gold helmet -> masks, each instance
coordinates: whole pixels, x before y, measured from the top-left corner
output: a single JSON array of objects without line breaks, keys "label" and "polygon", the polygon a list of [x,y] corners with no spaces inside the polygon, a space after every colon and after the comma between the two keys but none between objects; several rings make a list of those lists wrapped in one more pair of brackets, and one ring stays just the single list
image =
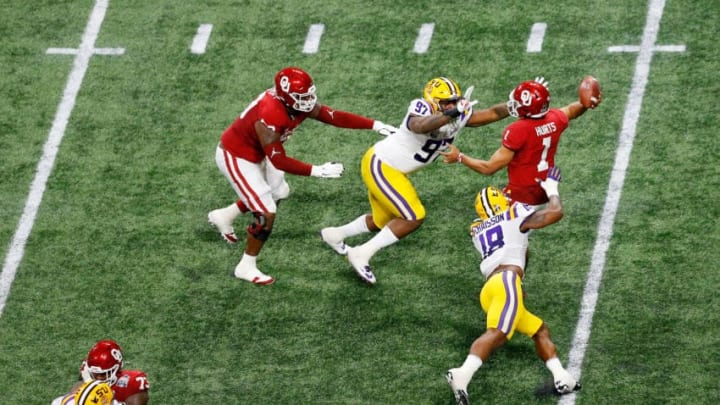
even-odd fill
[{"label": "gold helmet", "polygon": [[75,394],[74,400],[76,405],[112,405],[114,395],[110,385],[103,381],[93,380],[82,385]]},{"label": "gold helmet", "polygon": [[456,82],[446,77],[437,77],[429,81],[424,88],[423,96],[426,101],[431,104],[435,111],[440,111],[440,107],[439,105],[440,101],[456,101],[462,97],[462,93],[460,88]]},{"label": "gold helmet", "polygon": [[501,190],[495,187],[486,187],[478,193],[475,199],[475,208],[479,218],[483,221],[500,214],[509,208],[510,204],[509,200]]}]

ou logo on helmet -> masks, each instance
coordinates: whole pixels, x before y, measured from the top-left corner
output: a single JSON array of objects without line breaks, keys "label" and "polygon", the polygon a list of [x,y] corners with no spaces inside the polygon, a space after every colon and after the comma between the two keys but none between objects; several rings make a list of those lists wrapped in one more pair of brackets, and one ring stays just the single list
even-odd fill
[{"label": "ou logo on helmet", "polygon": [[123,361],[123,356],[121,351],[117,349],[112,349],[110,353],[111,355],[116,361],[121,362]]},{"label": "ou logo on helmet", "polygon": [[525,106],[531,106],[533,101],[533,95],[531,91],[527,90],[523,90],[520,95],[521,100],[520,100],[522,105]]},{"label": "ou logo on helmet", "polygon": [[287,93],[290,89],[290,82],[288,77],[286,76],[282,76],[280,79],[280,86],[283,91]]}]

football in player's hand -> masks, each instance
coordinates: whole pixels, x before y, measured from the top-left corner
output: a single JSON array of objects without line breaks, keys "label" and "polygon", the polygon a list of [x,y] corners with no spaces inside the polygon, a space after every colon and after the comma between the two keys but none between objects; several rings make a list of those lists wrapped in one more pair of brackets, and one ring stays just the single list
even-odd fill
[{"label": "football in player's hand", "polygon": [[602,95],[600,85],[596,78],[592,76],[587,76],[583,78],[578,89],[578,97],[581,104],[586,108],[594,108],[600,103],[602,99]]}]

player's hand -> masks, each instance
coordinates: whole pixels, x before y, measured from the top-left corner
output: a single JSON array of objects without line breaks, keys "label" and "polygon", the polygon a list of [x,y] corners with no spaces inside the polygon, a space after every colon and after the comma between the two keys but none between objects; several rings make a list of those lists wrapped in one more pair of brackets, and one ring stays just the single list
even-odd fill
[{"label": "player's hand", "polygon": [[452,118],[456,118],[464,114],[469,115],[472,111],[472,106],[478,103],[477,99],[471,102],[464,98],[461,98],[456,102],[455,107],[452,108],[443,112],[443,115],[449,116]]},{"label": "player's hand", "polygon": [[548,197],[555,195],[555,196],[559,196],[558,185],[561,180],[561,173],[559,167],[551,167],[548,171],[547,177],[544,181],[536,177],[536,180],[539,184],[545,191]]},{"label": "player's hand", "polygon": [[395,127],[376,120],[373,124],[373,130],[377,132],[381,135],[384,136],[388,136],[393,134],[399,130]]},{"label": "player's hand", "polygon": [[472,106],[476,104],[477,104],[478,101],[476,100],[472,102],[464,98],[462,98],[457,102],[456,107],[461,114],[461,115],[464,114],[469,115],[472,111]]},{"label": "player's hand", "polygon": [[458,158],[460,154],[460,152],[458,148],[454,145],[453,144],[449,144],[447,149],[445,151],[441,151],[439,152],[443,157],[444,162],[447,163],[454,163],[458,162]]},{"label": "player's hand", "polygon": [[540,84],[544,86],[546,88],[548,88],[549,84],[549,82],[543,77],[536,77],[534,80],[535,82]]},{"label": "player's hand", "polygon": [[313,165],[311,171],[311,176],[315,177],[324,178],[337,178],[341,177],[344,171],[344,167],[342,163],[334,162],[328,162],[321,165]]}]

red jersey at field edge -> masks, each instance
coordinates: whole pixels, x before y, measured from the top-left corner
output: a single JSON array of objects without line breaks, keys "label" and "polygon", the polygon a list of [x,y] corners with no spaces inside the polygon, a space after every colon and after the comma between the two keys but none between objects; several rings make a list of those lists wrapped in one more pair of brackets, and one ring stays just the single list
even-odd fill
[{"label": "red jersey at field edge", "polygon": [[261,121],[271,130],[281,134],[280,141],[284,143],[292,134],[295,129],[308,117],[308,113],[296,111],[289,112],[284,103],[274,95],[273,90],[269,89],[261,94],[254,100],[247,107],[224,132],[221,137],[221,142],[224,148],[233,155],[255,163],[261,162],[266,156],[254,126],[256,121]]},{"label": "red jersey at field edge", "polygon": [[566,114],[559,109],[550,109],[546,115],[538,119],[525,118],[508,125],[503,133],[502,145],[509,149],[514,151],[514,155],[507,168],[508,172],[508,183],[504,190],[512,200],[532,205],[539,205],[548,201],[546,194],[540,185],[536,182],[536,178],[545,179],[549,168],[555,165],[555,155],[561,134],[568,126],[569,120]]},{"label": "red jersey at field edge", "polygon": [[118,380],[112,387],[114,394],[114,399],[119,402],[124,403],[127,399],[129,397],[140,392],[147,391],[149,388],[149,382],[147,376],[144,372],[137,370],[122,370],[117,373]]}]

